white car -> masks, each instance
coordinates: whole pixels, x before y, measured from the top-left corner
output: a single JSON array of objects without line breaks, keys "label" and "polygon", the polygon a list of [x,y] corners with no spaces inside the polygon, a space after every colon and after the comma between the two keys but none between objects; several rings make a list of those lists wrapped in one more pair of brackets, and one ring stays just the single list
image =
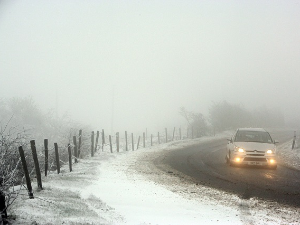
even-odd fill
[{"label": "white car", "polygon": [[231,139],[228,139],[226,159],[227,163],[231,165],[248,165],[263,166],[267,166],[273,169],[277,169],[276,150],[276,145],[277,141],[273,141],[269,133],[265,130],[261,128],[239,128],[235,133]]}]

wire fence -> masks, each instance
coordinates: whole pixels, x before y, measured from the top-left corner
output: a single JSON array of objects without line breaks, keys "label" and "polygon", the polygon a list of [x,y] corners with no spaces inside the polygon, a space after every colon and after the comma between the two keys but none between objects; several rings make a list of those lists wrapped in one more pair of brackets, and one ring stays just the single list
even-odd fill
[{"label": "wire fence", "polygon": [[[31,139],[30,144],[23,141],[27,139],[23,137],[18,137],[18,142],[14,141],[14,149],[18,143],[19,156],[15,160],[15,164],[9,163],[15,166],[14,172],[19,171],[11,176],[20,178],[9,185],[4,189],[2,184],[7,183],[7,180],[0,180],[0,208],[1,218],[4,222],[7,217],[7,210],[13,203],[20,193],[21,187],[25,187],[28,193],[29,199],[35,198],[31,184],[32,180],[36,181],[39,191],[43,190],[42,180],[42,176],[46,177],[50,174],[56,173],[59,174],[61,167],[68,164],[70,173],[73,169],[72,165],[79,162],[79,160],[88,156],[93,157],[96,152],[107,152],[114,153],[130,151],[135,151],[139,149],[155,146],[168,142],[197,137],[194,133],[193,129],[174,128],[169,131],[167,128],[154,134],[148,134],[147,129],[143,132],[139,133],[130,133],[126,131],[121,133],[117,132],[113,134],[107,135],[104,130],[100,131],[85,132],[72,130],[67,138],[68,142],[64,144],[50,143],[48,139],[44,139],[44,143],[40,140],[37,142]],[[14,187],[19,184],[19,188],[17,191]]]}]

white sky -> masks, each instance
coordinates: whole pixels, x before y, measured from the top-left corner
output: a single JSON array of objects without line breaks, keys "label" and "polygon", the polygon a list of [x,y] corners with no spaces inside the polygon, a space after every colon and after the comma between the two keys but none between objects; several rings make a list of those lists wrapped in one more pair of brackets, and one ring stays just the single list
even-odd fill
[{"label": "white sky", "polygon": [[282,107],[286,115],[300,115],[300,62],[300,2],[295,0],[285,1],[239,1],[113,1],[62,1],[0,0],[0,92],[2,97],[12,97],[31,96],[43,109],[56,108],[56,91],[58,98],[58,112],[61,116],[67,110],[75,120],[94,125],[97,129],[110,129],[112,121],[112,108],[114,108],[113,125],[114,131],[143,129],[147,127],[153,129],[184,124],[178,113],[179,107],[184,106],[189,110],[206,113],[211,103],[226,100],[232,103],[241,103],[247,108],[256,108],[262,105],[270,107]]}]

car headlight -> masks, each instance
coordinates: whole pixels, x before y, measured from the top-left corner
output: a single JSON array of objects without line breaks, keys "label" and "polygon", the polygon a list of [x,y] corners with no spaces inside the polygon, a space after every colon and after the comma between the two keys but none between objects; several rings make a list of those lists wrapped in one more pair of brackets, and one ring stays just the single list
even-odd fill
[{"label": "car headlight", "polygon": [[235,158],[236,163],[237,162],[241,162],[241,158]]},{"label": "car headlight", "polygon": [[235,152],[244,153],[245,151],[243,148],[235,146],[234,149]]},{"label": "car headlight", "polygon": [[241,153],[245,152],[243,148],[238,148],[238,152],[242,152]]},{"label": "car headlight", "polygon": [[274,159],[270,159],[269,162],[272,164],[276,162]]},{"label": "car headlight", "polygon": [[274,152],[271,150],[267,150],[268,155],[269,154],[272,154]]}]

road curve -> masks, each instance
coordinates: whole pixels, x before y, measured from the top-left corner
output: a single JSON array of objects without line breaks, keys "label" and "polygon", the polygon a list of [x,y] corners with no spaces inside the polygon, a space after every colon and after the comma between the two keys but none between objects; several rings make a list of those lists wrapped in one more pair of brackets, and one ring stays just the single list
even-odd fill
[{"label": "road curve", "polygon": [[[160,163],[166,164],[170,166],[174,169],[192,178],[193,182],[239,195],[241,198],[248,199],[252,197],[257,197],[261,199],[269,200],[292,206],[300,207],[300,171],[289,168],[279,164],[277,170],[273,170],[265,168],[247,167],[231,167],[225,163],[226,145],[228,140],[224,139],[219,139],[217,140],[209,141],[196,145],[187,147],[173,151],[167,153]],[[288,133],[278,133],[270,134],[282,143],[291,138],[290,132]]]}]

